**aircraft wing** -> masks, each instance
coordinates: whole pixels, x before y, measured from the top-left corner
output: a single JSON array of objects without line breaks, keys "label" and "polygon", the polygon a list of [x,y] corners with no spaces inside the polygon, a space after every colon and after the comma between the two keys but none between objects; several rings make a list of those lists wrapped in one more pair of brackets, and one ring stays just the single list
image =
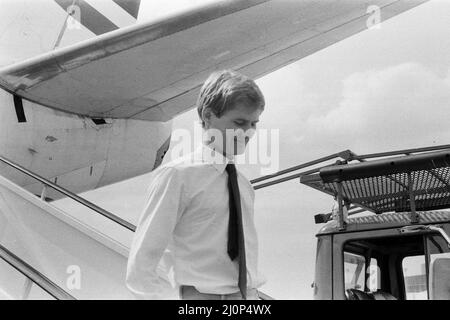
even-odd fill
[{"label": "aircraft wing", "polygon": [[166,121],[191,108],[195,103],[201,84],[213,70],[231,68],[254,78],[260,77],[361,31],[367,29],[367,22],[373,14],[368,8],[380,7],[381,22],[428,0],[229,0],[216,2],[158,20],[134,25],[109,32],[91,39],[32,58],[0,69],[0,86],[24,98],[55,109],[91,117],[112,118],[129,118],[153,121]]}]

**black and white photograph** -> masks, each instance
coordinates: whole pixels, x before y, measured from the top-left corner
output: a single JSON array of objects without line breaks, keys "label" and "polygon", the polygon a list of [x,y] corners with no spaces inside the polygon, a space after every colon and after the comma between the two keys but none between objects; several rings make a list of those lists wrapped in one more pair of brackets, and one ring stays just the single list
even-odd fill
[{"label": "black and white photograph", "polygon": [[281,312],[277,300],[450,300],[450,0],[0,0],[0,300],[144,300],[152,306],[162,306],[181,319],[272,317]]}]

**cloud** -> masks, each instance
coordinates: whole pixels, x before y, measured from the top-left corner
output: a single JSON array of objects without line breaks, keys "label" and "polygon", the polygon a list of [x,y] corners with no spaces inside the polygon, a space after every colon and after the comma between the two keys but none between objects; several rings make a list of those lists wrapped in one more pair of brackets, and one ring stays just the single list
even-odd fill
[{"label": "cloud", "polygon": [[367,152],[433,145],[434,144],[446,144],[450,139],[449,110],[450,98],[450,72],[444,79],[428,69],[416,63],[406,63],[381,70],[374,70],[353,74],[344,80],[342,98],[337,107],[321,115],[312,115],[307,119],[305,129],[302,133],[306,141],[312,145],[319,145],[322,149],[331,148],[330,153],[341,150],[331,147],[335,146],[355,149],[354,152],[362,151]]}]

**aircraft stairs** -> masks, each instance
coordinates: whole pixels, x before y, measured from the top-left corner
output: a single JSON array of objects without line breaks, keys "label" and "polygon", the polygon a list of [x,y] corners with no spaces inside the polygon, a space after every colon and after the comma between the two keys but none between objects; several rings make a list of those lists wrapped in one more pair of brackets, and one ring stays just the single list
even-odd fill
[{"label": "aircraft stairs", "polygon": [[[121,228],[123,232],[128,232],[131,239],[134,225],[30,171],[0,156],[0,161],[41,182],[43,186],[43,192],[40,198],[11,181],[0,175],[0,299],[135,299],[125,285],[126,265],[129,247],[104,232],[112,227]],[[102,216],[108,220],[103,231],[95,228],[49,202],[43,200],[46,188],[52,188]]]},{"label": "aircraft stairs", "polygon": [[[0,174],[0,300],[5,299],[130,299],[135,298],[125,286],[126,267],[130,243],[136,226],[52,182],[5,158],[0,156],[0,162],[42,183],[42,193],[40,198]],[[52,202],[48,202],[45,196],[47,188],[51,188],[73,200],[80,206],[88,208],[101,219],[100,223],[92,224],[57,206]],[[160,266],[158,270],[159,275],[168,280],[164,269]],[[261,299],[273,299],[269,296],[260,292]],[[179,299],[174,289],[174,296],[169,299]],[[117,237],[121,232],[123,237]]]}]

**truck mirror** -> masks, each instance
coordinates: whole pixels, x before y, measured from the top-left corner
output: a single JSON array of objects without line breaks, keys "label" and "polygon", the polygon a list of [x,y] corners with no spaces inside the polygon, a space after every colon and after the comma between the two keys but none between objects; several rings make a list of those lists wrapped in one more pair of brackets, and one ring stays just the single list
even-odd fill
[{"label": "truck mirror", "polygon": [[437,258],[431,263],[430,270],[430,300],[450,300],[450,258]]}]

